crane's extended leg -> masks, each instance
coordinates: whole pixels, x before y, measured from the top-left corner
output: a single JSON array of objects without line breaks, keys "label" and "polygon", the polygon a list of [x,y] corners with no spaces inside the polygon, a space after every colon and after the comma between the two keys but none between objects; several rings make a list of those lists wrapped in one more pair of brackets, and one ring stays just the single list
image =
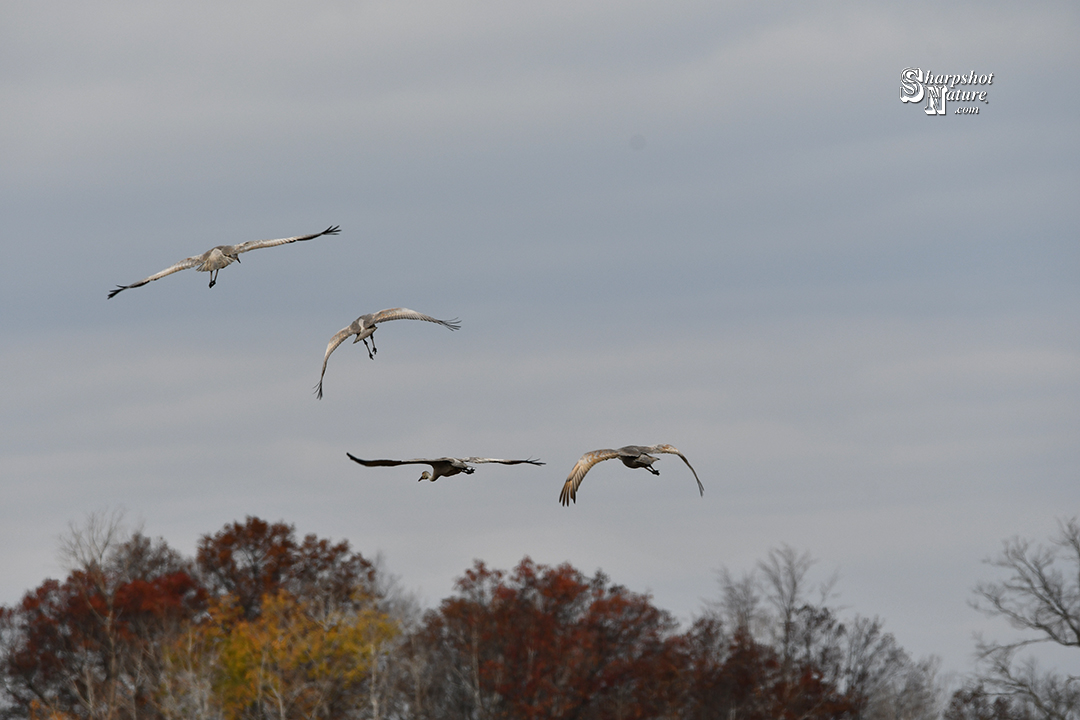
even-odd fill
[{"label": "crane's extended leg", "polygon": [[368,341],[367,338],[364,338],[363,341],[367,349],[369,354],[369,358],[373,360],[374,358],[374,354],[371,347],[368,345]]}]

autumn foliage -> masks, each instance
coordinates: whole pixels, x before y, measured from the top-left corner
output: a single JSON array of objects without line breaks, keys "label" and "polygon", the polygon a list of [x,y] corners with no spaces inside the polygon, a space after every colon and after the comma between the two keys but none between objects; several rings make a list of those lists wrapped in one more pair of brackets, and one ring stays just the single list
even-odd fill
[{"label": "autumn foliage", "polygon": [[91,562],[73,571],[63,583],[49,579],[14,607],[3,609],[0,619],[4,640],[3,670],[10,701],[15,708],[35,709],[40,716],[113,717],[144,715],[153,705],[156,679],[162,671],[159,639],[180,628],[205,606],[206,594],[187,564],[161,543],[156,544],[138,533],[112,550],[106,562]]},{"label": "autumn foliage", "polygon": [[657,718],[673,712],[678,703],[678,681],[684,655],[674,620],[646,597],[609,583],[602,573],[588,579],[567,564],[553,568],[537,565],[526,557],[509,575],[478,562],[458,580],[456,596],[444,600],[438,611],[429,614],[421,632],[425,645],[440,657],[430,683],[453,705],[489,718]]},{"label": "autumn foliage", "polygon": [[843,623],[831,608],[807,600],[816,588],[805,581],[810,561],[785,548],[773,553],[757,574],[737,580],[721,576],[721,597],[684,628],[646,595],[633,592],[597,572],[590,578],[568,564],[546,566],[525,558],[509,572],[477,562],[458,579],[453,593],[433,609],[422,610],[349,545],[309,535],[299,540],[292,526],[250,517],[203,537],[192,560],[136,532],[125,539],[94,525],[74,544],[73,567],[65,581],[49,580],[0,613],[0,716],[16,718],[515,718],[636,719],[655,718],[791,719],[932,717],[933,702],[914,702],[932,689],[932,671],[911,661],[876,619],[856,617]]}]

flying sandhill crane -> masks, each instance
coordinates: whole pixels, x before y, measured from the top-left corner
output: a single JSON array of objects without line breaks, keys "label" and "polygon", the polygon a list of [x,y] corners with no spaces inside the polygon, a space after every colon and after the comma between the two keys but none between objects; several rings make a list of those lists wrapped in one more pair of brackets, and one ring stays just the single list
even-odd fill
[{"label": "flying sandhill crane", "polygon": [[617,449],[602,449],[585,453],[575,465],[564,484],[560,494],[560,504],[568,506],[572,500],[576,503],[577,490],[586,474],[594,465],[605,460],[617,458],[626,466],[632,468],[643,468],[657,476],[660,472],[651,466],[658,459],[649,453],[665,453],[678,455],[691,470],[699,488],[699,492],[703,496],[704,489],[696,473],[685,456],[676,448],[668,444],[659,444],[651,446],[628,445]]},{"label": "flying sandhill crane", "polygon": [[[345,328],[335,334],[331,339],[326,349],[319,382],[316,387],[317,397],[321,399],[323,395],[322,386],[328,359],[332,352],[351,335],[355,335],[354,344],[363,340],[369,354],[369,358],[373,359],[377,351],[375,347],[373,337],[377,324],[391,320],[408,319],[425,321],[440,324],[452,330],[456,330],[461,327],[456,318],[449,321],[440,320],[406,308],[391,308],[374,313],[362,315]],[[371,347],[367,346],[369,336],[371,340]]]},{"label": "flying sandhill crane", "polygon": [[490,458],[469,457],[465,458],[455,458],[447,457],[432,459],[386,460],[364,460],[347,453],[348,457],[353,461],[368,467],[397,466],[411,464],[425,464],[431,466],[432,472],[423,471],[418,481],[429,480],[433,482],[439,478],[456,475],[460,473],[471,474],[476,470],[467,464],[499,463],[508,465],[527,464],[541,466],[546,464],[534,459],[518,460],[510,460]]},{"label": "flying sandhill crane", "polygon": [[340,232],[339,226],[333,226],[319,233],[278,239],[250,241],[234,245],[225,245],[217,246],[200,255],[189,257],[163,270],[140,281],[126,286],[121,285],[108,293],[110,299],[124,290],[142,286],[173,273],[194,267],[200,272],[211,272],[209,285],[211,289],[216,283],[219,270],[234,262],[240,262],[239,254],[252,250],[308,240],[325,235],[334,235]]}]

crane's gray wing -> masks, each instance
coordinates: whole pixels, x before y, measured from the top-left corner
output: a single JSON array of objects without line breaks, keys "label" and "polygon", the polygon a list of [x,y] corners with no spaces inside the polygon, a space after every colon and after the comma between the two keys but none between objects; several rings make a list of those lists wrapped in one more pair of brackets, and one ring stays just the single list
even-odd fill
[{"label": "crane's gray wing", "polygon": [[451,458],[428,459],[421,459],[397,460],[387,459],[365,460],[356,457],[347,452],[348,457],[355,462],[368,467],[387,467],[412,464],[420,464],[433,465],[433,463],[445,462],[451,460]]},{"label": "crane's gray wing", "polygon": [[541,466],[546,464],[538,460],[530,459],[521,460],[513,459],[500,459],[490,458],[468,457],[462,459],[463,462],[476,464],[491,463],[497,463],[510,465],[523,464],[529,464]]},{"label": "crane's gray wing", "polygon": [[456,318],[446,321],[431,317],[407,308],[391,308],[374,313],[371,317],[371,325],[393,320],[406,319],[419,320],[439,324],[447,327],[452,330],[456,330],[460,328],[460,324]]},{"label": "crane's gray wing", "polygon": [[323,395],[322,386],[328,359],[332,352],[348,337],[352,334],[351,324],[335,334],[329,342],[325,352],[320,379],[316,387],[317,398],[321,399]]},{"label": "crane's gray wing", "polygon": [[257,249],[313,239],[325,235],[334,235],[340,232],[339,226],[332,226],[319,233],[278,239],[249,241],[232,246],[232,250],[237,254],[246,252]]},{"label": "crane's gray wing", "polygon": [[668,444],[660,444],[649,447],[643,449],[650,453],[665,453],[678,455],[692,472],[699,488],[699,494],[703,497],[704,490],[703,486],[694,469],[683,453],[673,446]]},{"label": "crane's gray wing", "polygon": [[611,459],[619,456],[619,450],[602,449],[585,453],[576,463],[565,482],[560,495],[560,504],[568,506],[572,500],[576,503],[576,492],[588,471],[596,464],[605,460]]},{"label": "crane's gray wing", "polygon": [[132,288],[139,287],[166,276],[195,266],[201,263],[205,253],[200,255],[189,257],[176,263],[173,265],[138,282],[125,286],[119,285],[107,294],[110,299],[124,290]]}]

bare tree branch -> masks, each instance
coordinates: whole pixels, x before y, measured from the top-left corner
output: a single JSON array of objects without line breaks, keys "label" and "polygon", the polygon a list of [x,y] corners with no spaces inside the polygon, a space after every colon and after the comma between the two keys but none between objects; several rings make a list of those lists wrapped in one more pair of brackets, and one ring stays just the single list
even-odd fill
[{"label": "bare tree branch", "polygon": [[979,583],[974,589],[977,599],[971,603],[974,608],[991,617],[1004,617],[1014,628],[1036,634],[1007,643],[977,639],[977,651],[983,668],[980,677],[995,694],[1016,700],[1039,716],[1055,720],[1080,720],[1080,678],[1040,669],[1034,658],[1017,659],[1018,651],[1030,645],[1051,643],[1065,647],[1080,647],[1080,524],[1075,518],[1059,522],[1059,531],[1048,546],[1034,546],[1028,540],[1017,537],[1004,541],[1001,555],[985,562],[1010,573],[1004,581]]}]

